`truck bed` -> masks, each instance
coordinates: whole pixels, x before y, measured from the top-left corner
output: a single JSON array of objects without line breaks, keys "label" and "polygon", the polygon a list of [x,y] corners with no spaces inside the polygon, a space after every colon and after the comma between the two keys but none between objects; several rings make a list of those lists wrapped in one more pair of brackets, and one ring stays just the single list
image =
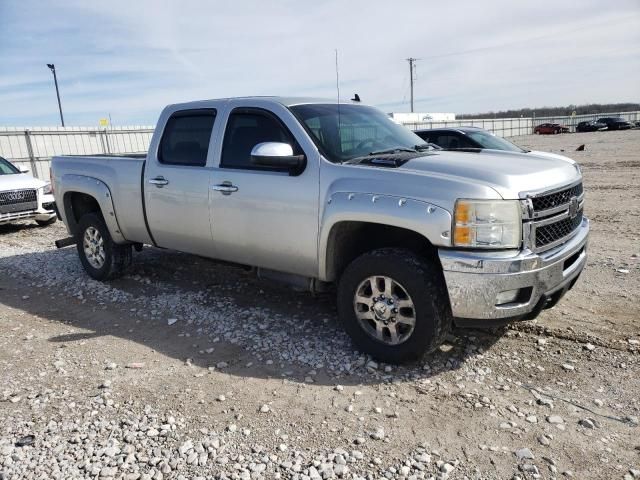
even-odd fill
[{"label": "truck bed", "polygon": [[146,243],[151,243],[145,223],[143,206],[142,177],[146,156],[142,154],[127,155],[58,156],[52,159],[52,171],[56,176],[52,179],[55,188],[59,186],[62,187],[68,183],[63,177],[67,176],[80,175],[101,180],[111,189],[118,190],[110,192],[119,226],[123,236],[130,241]]}]

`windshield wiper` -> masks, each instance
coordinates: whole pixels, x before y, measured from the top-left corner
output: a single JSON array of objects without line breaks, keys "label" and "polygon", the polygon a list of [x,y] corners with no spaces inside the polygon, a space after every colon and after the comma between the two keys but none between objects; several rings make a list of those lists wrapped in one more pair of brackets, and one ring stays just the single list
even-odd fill
[{"label": "windshield wiper", "polygon": [[397,147],[393,148],[384,150],[369,152],[368,156],[387,154],[391,154],[401,152],[416,152],[417,150],[413,148],[401,147]]}]

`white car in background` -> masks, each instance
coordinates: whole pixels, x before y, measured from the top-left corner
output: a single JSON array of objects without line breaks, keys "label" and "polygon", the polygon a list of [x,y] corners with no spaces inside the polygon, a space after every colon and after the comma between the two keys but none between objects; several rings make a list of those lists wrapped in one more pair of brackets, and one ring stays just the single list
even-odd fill
[{"label": "white car in background", "polygon": [[17,167],[4,158],[0,157],[0,225],[19,220],[34,219],[39,226],[46,226],[56,222],[55,203],[50,183],[35,178],[27,173],[27,169]]}]

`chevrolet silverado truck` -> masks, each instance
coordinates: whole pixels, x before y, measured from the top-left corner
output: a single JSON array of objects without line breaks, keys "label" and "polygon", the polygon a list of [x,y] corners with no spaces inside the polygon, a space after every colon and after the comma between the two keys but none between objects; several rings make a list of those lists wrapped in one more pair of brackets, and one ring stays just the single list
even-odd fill
[{"label": "chevrolet silverado truck", "polygon": [[32,177],[25,168],[17,167],[4,158],[0,156],[0,225],[17,221],[33,219],[39,226],[46,226],[54,223],[56,219],[54,198],[49,183]]},{"label": "chevrolet silverado truck", "polygon": [[84,269],[93,279],[108,280],[122,274],[132,261],[132,250],[147,244],[254,267],[261,278],[285,281],[315,291],[337,291],[338,318],[359,349],[383,361],[396,363],[416,359],[440,346],[453,324],[483,326],[536,317],[543,309],[552,307],[575,284],[585,265],[589,222],[583,214],[584,200],[581,170],[575,162],[565,157],[537,157],[515,152],[486,152],[480,156],[462,152],[437,150],[375,108],[360,104],[297,98],[251,97],[202,101],[172,105],[163,110],[146,156],[55,157],[52,162],[52,178],[58,210],[71,236],[57,245],[75,244]]}]

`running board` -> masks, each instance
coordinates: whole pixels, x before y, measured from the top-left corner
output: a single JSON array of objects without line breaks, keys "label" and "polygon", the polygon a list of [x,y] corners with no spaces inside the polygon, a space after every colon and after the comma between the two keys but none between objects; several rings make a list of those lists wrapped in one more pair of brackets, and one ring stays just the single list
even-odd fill
[{"label": "running board", "polygon": [[329,284],[316,279],[282,272],[258,267],[259,268],[251,269],[254,270],[258,278],[271,280],[294,287],[296,290],[308,291],[314,294],[327,292],[329,289]]}]

